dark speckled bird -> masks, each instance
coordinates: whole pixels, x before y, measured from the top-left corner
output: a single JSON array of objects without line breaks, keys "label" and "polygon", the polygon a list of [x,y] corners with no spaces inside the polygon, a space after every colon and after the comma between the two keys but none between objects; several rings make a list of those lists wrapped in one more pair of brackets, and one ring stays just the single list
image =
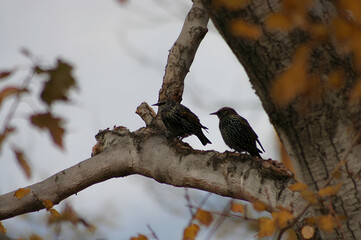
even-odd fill
[{"label": "dark speckled bird", "polygon": [[165,126],[175,137],[179,137],[183,138],[193,134],[197,136],[204,146],[205,145],[212,142],[203,134],[202,129],[208,129],[207,127],[203,126],[200,122],[199,118],[189,109],[183,105],[173,100],[169,100],[157,103],[152,106],[159,106],[160,110],[160,115]]},{"label": "dark speckled bird", "polygon": [[265,152],[259,140],[257,134],[253,130],[246,119],[237,114],[237,112],[233,109],[228,107],[224,107],[215,112],[210,115],[217,115],[220,121],[219,124],[219,128],[223,139],[226,144],[231,148],[239,152],[247,151],[249,154],[261,158],[260,154],[262,151],[258,149],[256,145],[256,140],[262,149],[264,153]]}]

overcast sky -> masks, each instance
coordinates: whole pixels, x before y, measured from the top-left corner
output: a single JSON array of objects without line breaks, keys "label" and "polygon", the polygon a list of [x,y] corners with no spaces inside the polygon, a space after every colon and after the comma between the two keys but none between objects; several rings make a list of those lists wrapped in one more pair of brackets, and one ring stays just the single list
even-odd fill
[{"label": "overcast sky", "polygon": [[[135,112],[136,108],[143,101],[153,104],[157,101],[169,50],[179,34],[192,1],[182,0],[173,1],[157,0],[149,1],[131,0],[122,5],[113,0],[30,0],[0,0],[0,70],[18,66],[20,70],[9,80],[0,82],[0,87],[21,83],[29,68],[31,62],[19,52],[24,47],[37,56],[44,65],[52,65],[59,57],[73,64],[79,90],[71,93],[71,104],[56,104],[54,111],[66,119],[65,151],[61,151],[50,141],[47,133],[32,129],[26,119],[32,113],[43,110],[35,98],[25,98],[11,123],[20,129],[8,142],[23,149],[32,169],[33,176],[30,180],[26,179],[16,162],[7,144],[0,154],[0,194],[37,182],[90,157],[91,148],[95,143],[94,135],[101,129],[115,126],[125,126],[133,131],[145,125]],[[140,176],[132,176],[119,179],[114,179],[90,187],[67,200],[79,214],[98,227],[93,235],[88,235],[81,229],[78,239],[127,239],[140,233],[149,235],[148,223],[161,239],[180,239],[190,218],[184,197],[184,189],[171,187]],[[214,149],[222,152],[229,149],[223,142],[218,129],[218,118],[208,114],[226,106],[232,107],[248,120],[258,135],[266,151],[262,158],[278,159],[274,131],[243,69],[216,30],[210,25],[210,30],[201,44],[185,83],[183,103],[198,115],[203,125],[209,128],[208,138],[214,143],[204,147],[195,136],[184,139],[196,149]],[[27,237],[30,232],[49,237],[49,231],[44,222],[45,210],[3,221],[11,237]],[[238,224],[224,232],[235,231],[234,239],[245,238],[253,239],[254,232],[249,233]],[[224,198],[212,195],[206,207],[221,210],[226,202]],[[30,87],[34,93],[41,87],[41,79],[34,78]],[[11,101],[7,101],[0,112],[0,124],[6,115]],[[191,196],[196,203],[204,193],[192,189]],[[222,239],[221,230],[212,239]],[[60,211],[64,204],[54,207]],[[228,226],[235,224],[228,221]]]}]

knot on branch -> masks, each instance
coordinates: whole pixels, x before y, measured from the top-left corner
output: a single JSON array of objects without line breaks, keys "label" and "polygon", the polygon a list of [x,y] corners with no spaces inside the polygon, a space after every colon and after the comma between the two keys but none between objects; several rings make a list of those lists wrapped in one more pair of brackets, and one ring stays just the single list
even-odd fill
[{"label": "knot on branch", "polygon": [[129,129],[123,126],[115,126],[114,125],[113,130],[109,130],[109,128],[108,128],[104,130],[99,130],[99,132],[94,136],[97,141],[96,145],[93,146],[91,155],[92,157],[104,151],[106,148],[119,142],[119,137],[129,135],[130,133]]}]

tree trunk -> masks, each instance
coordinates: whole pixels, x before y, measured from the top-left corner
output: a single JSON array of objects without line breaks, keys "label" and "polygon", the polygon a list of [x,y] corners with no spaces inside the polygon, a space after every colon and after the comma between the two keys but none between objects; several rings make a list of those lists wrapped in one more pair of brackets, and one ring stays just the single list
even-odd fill
[{"label": "tree trunk", "polygon": [[[280,1],[253,0],[240,9],[221,4],[221,1],[202,0],[213,22],[245,69],[254,88],[279,136],[297,169],[297,176],[299,180],[304,182],[316,192],[322,187],[340,162],[345,158],[346,152],[349,152],[346,163],[341,167],[343,173],[342,178],[343,185],[339,193],[334,197],[322,203],[320,209],[314,209],[317,215],[327,213],[333,210],[340,216],[344,215],[347,219],[332,233],[321,232],[322,239],[361,239],[360,177],[361,163],[359,156],[361,156],[361,146],[353,144],[361,128],[361,107],[359,103],[350,102],[350,95],[360,74],[351,55],[340,51],[334,37],[330,36],[327,40],[315,43],[308,32],[300,28],[295,28],[289,31],[271,31],[266,28],[266,19],[270,14],[280,11],[281,5]],[[311,46],[307,63],[304,70],[308,86],[312,86],[301,92],[286,104],[277,104],[271,89],[279,77],[291,67],[294,54],[300,47],[307,45]],[[330,27],[331,20],[338,14],[332,1],[322,1],[316,1],[312,8],[308,13],[309,21],[313,23],[320,23],[324,26]],[[262,34],[258,39],[252,39],[232,33],[231,22],[237,19],[242,19],[248,23],[258,26]],[[329,86],[329,74],[335,69],[343,69],[345,78],[342,85],[336,89]],[[292,84],[297,85],[297,77]],[[290,90],[286,87],[284,91]]]}]

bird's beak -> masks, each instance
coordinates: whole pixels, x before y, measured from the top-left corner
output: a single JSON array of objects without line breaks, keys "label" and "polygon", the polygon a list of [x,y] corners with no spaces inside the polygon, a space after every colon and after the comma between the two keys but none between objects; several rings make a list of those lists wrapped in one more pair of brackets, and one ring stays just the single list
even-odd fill
[{"label": "bird's beak", "polygon": [[213,112],[215,113],[210,113],[210,115],[217,115],[218,112]]},{"label": "bird's beak", "polygon": [[160,103],[156,103],[151,106],[161,106],[165,104],[165,102],[158,102]]},{"label": "bird's beak", "polygon": [[152,106],[159,106],[159,103],[154,103],[156,104],[152,104]]}]

